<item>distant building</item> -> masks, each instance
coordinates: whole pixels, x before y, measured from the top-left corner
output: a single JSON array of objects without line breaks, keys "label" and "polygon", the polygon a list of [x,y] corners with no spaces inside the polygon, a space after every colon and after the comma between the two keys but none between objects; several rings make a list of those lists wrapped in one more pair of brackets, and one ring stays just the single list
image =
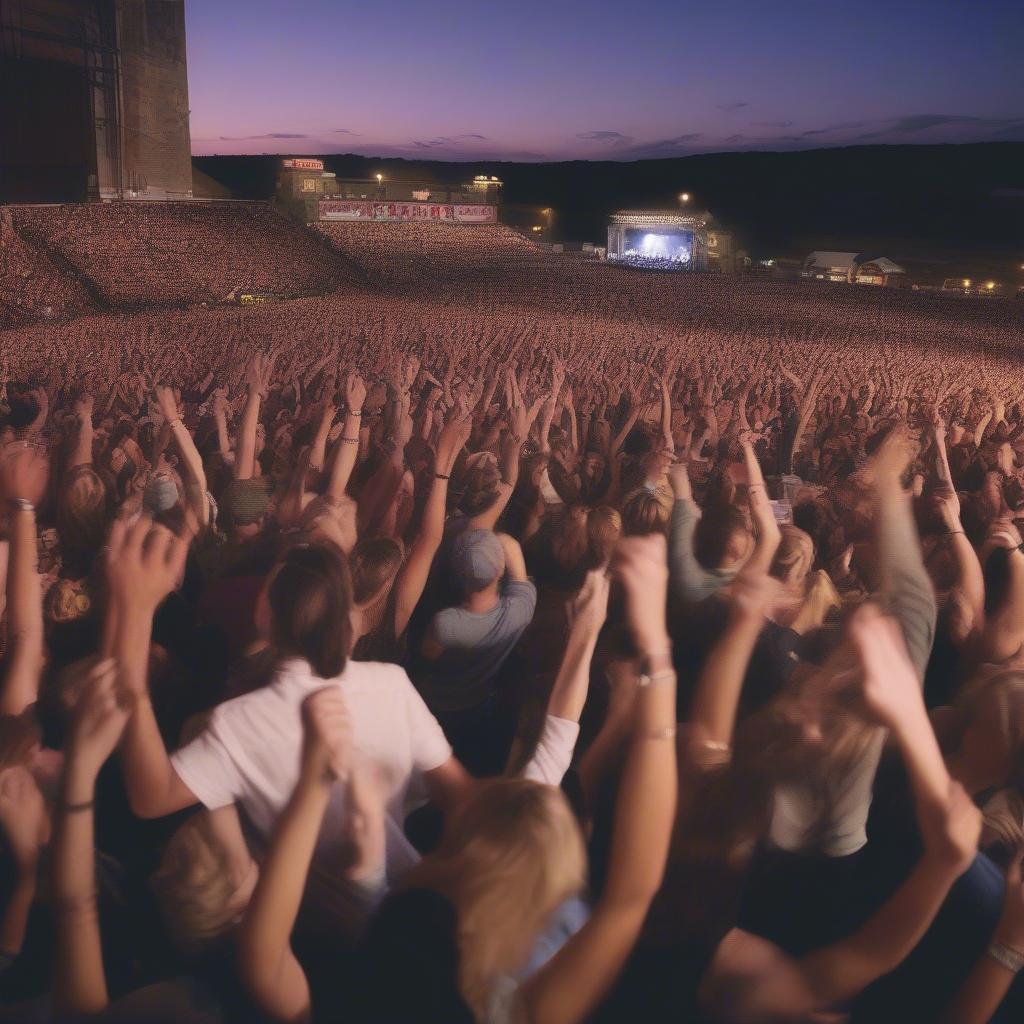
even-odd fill
[{"label": "distant building", "polygon": [[336,178],[335,173],[326,170],[323,160],[309,157],[292,157],[281,160],[277,178],[277,198],[292,216],[309,223],[321,220],[429,221],[471,224],[497,222],[502,183],[497,177],[477,176],[467,182],[445,183],[430,179],[393,178],[382,173],[365,179]]},{"label": "distant building", "polygon": [[840,283],[862,284],[889,287],[899,287],[906,281],[905,269],[888,258],[852,252],[828,251],[814,251],[805,259],[801,273],[801,277]]}]

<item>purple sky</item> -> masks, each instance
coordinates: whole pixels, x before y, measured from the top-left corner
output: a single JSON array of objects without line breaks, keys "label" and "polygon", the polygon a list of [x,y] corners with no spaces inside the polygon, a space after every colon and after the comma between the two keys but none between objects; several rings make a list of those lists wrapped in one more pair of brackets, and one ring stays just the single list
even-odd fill
[{"label": "purple sky", "polygon": [[192,143],[195,154],[347,152],[413,158],[546,160],[568,158],[630,159],[726,150],[811,148],[854,143],[1024,140],[1024,1],[868,0],[844,4],[795,0],[688,3],[684,0],[520,0],[513,4],[392,0],[385,4],[346,4],[324,0],[186,0]]}]

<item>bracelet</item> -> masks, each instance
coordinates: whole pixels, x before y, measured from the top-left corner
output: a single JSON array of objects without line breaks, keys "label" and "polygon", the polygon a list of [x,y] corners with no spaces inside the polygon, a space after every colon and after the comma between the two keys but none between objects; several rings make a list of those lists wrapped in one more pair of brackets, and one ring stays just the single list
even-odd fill
[{"label": "bracelet", "polygon": [[690,739],[687,745],[687,752],[694,765],[702,770],[709,770],[721,767],[728,764],[731,759],[731,746],[728,742],[704,739]]},{"label": "bracelet", "polygon": [[652,669],[656,671],[667,663],[671,668],[672,664],[671,658],[672,654],[671,646],[666,648],[641,655],[640,659],[642,668],[648,675],[652,674]]},{"label": "bracelet", "polygon": [[169,426],[172,430],[177,426],[182,426],[182,421],[180,417],[179,417],[169,421]]},{"label": "bracelet", "polygon": [[965,535],[965,531],[962,529],[957,530],[952,530],[948,531],[948,536]]},{"label": "bracelet", "polygon": [[666,726],[666,727],[645,731],[642,735],[643,739],[655,740],[670,739],[674,739],[677,734],[677,726]]},{"label": "bracelet", "polygon": [[11,498],[9,501],[9,506],[12,512],[35,512],[35,505],[27,499],[19,498]]},{"label": "bracelet", "polygon": [[446,480],[450,480],[450,475],[436,472],[434,475],[436,479]]},{"label": "bracelet", "polygon": [[648,687],[655,684],[675,679],[677,673],[672,669],[668,669],[663,671],[652,674],[642,673],[639,678],[638,685],[641,687]]},{"label": "bracelet", "polygon": [[358,445],[360,442],[360,438],[350,438],[342,437],[339,439],[341,443],[350,444],[354,444]]},{"label": "bracelet", "polygon": [[94,809],[95,799],[86,802],[71,804],[59,802],[55,805],[58,811],[65,814],[78,813]]},{"label": "bracelet", "polygon": [[1000,965],[1014,974],[1019,973],[1024,966],[1024,954],[1011,947],[994,940],[987,949],[987,955]]},{"label": "bracelet", "polygon": [[362,417],[362,409],[358,410],[349,409],[346,414],[356,417]]}]

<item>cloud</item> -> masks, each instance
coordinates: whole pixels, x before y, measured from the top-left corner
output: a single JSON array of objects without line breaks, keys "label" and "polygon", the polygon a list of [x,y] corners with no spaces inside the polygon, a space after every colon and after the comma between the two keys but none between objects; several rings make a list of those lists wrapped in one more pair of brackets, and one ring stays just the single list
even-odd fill
[{"label": "cloud", "polygon": [[361,134],[349,129],[337,129],[333,131],[333,134],[342,134],[354,136],[358,136]]},{"label": "cloud", "polygon": [[704,136],[702,132],[691,132],[672,137],[634,145],[623,151],[631,157],[636,159],[649,158],[662,158],[677,155],[686,148],[693,148],[689,145]]},{"label": "cloud", "polygon": [[718,110],[729,111],[733,111],[741,109],[750,105],[748,101],[740,101],[716,105]]},{"label": "cloud", "polygon": [[766,127],[783,128],[792,127],[795,122],[789,121],[756,121],[751,123],[752,125]]},{"label": "cloud", "polygon": [[856,141],[866,141],[874,139],[917,134],[934,128],[949,127],[959,127],[989,129],[998,134],[1002,134],[1024,128],[1024,117],[1000,118],[993,118],[964,115],[934,114],[913,114],[885,120],[881,122],[879,127],[856,136]]},{"label": "cloud", "polygon": [[733,144],[741,140],[745,137],[742,133],[738,133],[729,136],[725,138],[724,142],[727,144]]},{"label": "cloud", "polygon": [[298,139],[307,139],[312,137],[309,134],[301,133],[275,132],[270,133],[242,136],[218,136],[219,141],[239,141],[260,140],[277,139],[281,140]]},{"label": "cloud", "polygon": [[575,137],[580,140],[589,141],[624,143],[632,141],[630,137],[624,135],[618,131],[608,130],[593,130],[587,132],[577,133]]},{"label": "cloud", "polygon": [[419,149],[427,149],[447,146],[456,147],[460,145],[463,140],[470,139],[487,141],[487,137],[479,133],[463,133],[453,136],[443,136],[432,139],[424,140],[412,140],[412,147]]}]

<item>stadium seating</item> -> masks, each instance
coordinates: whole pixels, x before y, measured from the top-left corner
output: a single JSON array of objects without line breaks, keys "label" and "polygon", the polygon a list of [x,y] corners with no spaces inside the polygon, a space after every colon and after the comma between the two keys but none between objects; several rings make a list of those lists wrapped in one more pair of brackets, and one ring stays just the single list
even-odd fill
[{"label": "stadium seating", "polygon": [[77,206],[70,216],[67,207],[26,207],[13,211],[14,228],[19,234],[62,259],[93,284],[102,301],[110,307],[179,306],[223,301],[238,290],[252,290],[289,296],[326,293],[355,278],[354,271],[331,253],[314,235],[265,203],[125,203]]},{"label": "stadium seating", "polygon": [[440,223],[335,222],[320,222],[316,226],[338,252],[365,269],[372,282],[384,285],[410,285],[456,278],[466,283],[488,279],[496,272],[537,265],[544,260],[544,253],[516,231],[502,225],[460,225]]},{"label": "stadium seating", "polygon": [[61,318],[79,314],[90,307],[90,296],[80,280],[72,274],[61,271],[47,255],[15,234],[10,225],[0,223],[0,327],[11,326],[38,319]]}]

